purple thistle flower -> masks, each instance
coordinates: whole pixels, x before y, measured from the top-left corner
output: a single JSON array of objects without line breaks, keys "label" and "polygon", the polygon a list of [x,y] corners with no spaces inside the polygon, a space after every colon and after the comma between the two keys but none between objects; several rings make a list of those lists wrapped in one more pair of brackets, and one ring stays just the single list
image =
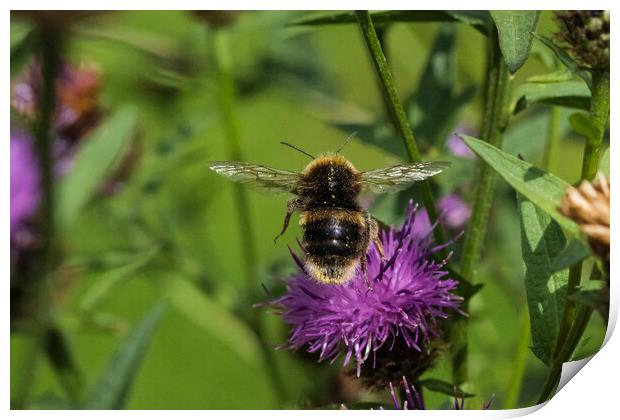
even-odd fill
[{"label": "purple thistle flower", "polygon": [[32,139],[22,131],[12,128],[10,136],[10,228],[11,242],[17,241],[19,235],[25,231],[29,219],[34,215],[37,210],[40,197],[39,189],[40,183],[40,176]]},{"label": "purple thistle flower", "polygon": [[344,354],[344,366],[354,357],[357,364],[357,376],[368,358],[382,348],[393,349],[396,344],[420,352],[432,336],[438,335],[437,320],[447,318],[447,310],[457,309],[462,299],[451,292],[457,287],[457,281],[445,277],[449,274],[444,268],[445,262],[438,262],[432,259],[433,254],[448,244],[431,247],[430,230],[424,234],[420,234],[417,228],[416,208],[409,202],[406,221],[398,231],[392,227],[380,235],[387,261],[382,261],[374,244],[369,249],[367,255],[367,275],[372,285],[371,290],[359,268],[351,281],[343,285],[333,285],[319,284],[303,271],[303,263],[293,254],[301,271],[288,280],[287,293],[268,305],[277,308],[292,329],[287,348],[298,349],[304,347],[311,353],[319,352],[319,362],[328,359],[332,361]]},{"label": "purple thistle flower", "polygon": [[464,125],[459,125],[446,141],[446,147],[449,153],[455,156],[470,159],[474,159],[475,155],[457,134],[463,133],[469,135],[475,135],[472,129]]},{"label": "purple thistle flower", "polygon": [[[455,193],[451,193],[438,200],[437,207],[441,214],[441,223],[449,230],[455,232],[459,232],[463,231],[471,216],[471,207]],[[416,229],[419,233],[424,234],[432,230],[427,210],[423,209],[418,211],[419,222]]]}]

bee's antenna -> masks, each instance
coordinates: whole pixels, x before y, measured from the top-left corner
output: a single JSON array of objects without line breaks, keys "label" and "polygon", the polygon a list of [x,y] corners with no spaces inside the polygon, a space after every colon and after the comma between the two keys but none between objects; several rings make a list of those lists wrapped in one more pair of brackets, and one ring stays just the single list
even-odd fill
[{"label": "bee's antenna", "polygon": [[350,134],[349,134],[340,147],[336,152],[337,153],[339,153],[350,141],[357,133],[357,131],[355,131]]},{"label": "bee's antenna", "polygon": [[317,159],[315,157],[301,149],[289,143],[285,142],[280,142],[280,144],[290,147],[308,156],[313,159]]}]

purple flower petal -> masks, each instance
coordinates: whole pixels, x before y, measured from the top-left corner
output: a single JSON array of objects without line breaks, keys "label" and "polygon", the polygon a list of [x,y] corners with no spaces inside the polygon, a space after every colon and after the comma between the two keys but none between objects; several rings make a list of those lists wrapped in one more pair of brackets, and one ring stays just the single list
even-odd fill
[{"label": "purple flower petal", "polygon": [[372,283],[372,291],[368,287],[364,277],[359,268],[352,280],[343,285],[332,285],[320,284],[301,271],[288,280],[287,293],[282,297],[271,302],[271,306],[278,308],[285,321],[292,326],[288,347],[295,349],[306,348],[310,353],[319,352],[319,360],[333,360],[346,353],[345,363],[354,358],[358,368],[358,375],[362,364],[373,354],[385,345],[391,347],[396,340],[416,351],[436,333],[435,319],[446,318],[450,309],[457,309],[461,299],[451,292],[457,287],[457,281],[447,278],[443,263],[428,259],[432,255],[430,230],[422,235],[416,226],[416,210],[410,203],[407,210],[407,219],[399,231],[393,228],[381,234],[381,240],[388,262],[384,264],[374,244],[370,247],[367,256],[367,275]]}]

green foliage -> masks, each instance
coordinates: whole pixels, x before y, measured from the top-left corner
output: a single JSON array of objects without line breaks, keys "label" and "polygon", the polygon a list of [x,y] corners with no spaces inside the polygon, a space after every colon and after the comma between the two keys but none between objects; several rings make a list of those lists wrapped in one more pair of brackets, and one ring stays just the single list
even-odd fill
[{"label": "green foliage", "polygon": [[590,248],[584,241],[576,239],[571,239],[563,250],[555,256],[551,263],[550,269],[554,272],[563,270],[572,266],[580,262],[593,254]]},{"label": "green foliage", "polygon": [[601,158],[601,161],[599,165],[599,169],[608,177],[610,176],[610,148],[607,148],[605,152],[603,154]]},{"label": "green foliage", "polygon": [[466,135],[462,135],[463,140],[476,154],[488,164],[507,182],[516,190],[547,213],[565,229],[574,234],[578,231],[575,223],[560,214],[557,209],[561,199],[569,185],[557,177],[542,170],[527,162],[512,156],[478,139]]},{"label": "green foliage", "polygon": [[456,92],[456,76],[457,72],[455,48],[456,44],[456,29],[453,25],[443,24],[436,37],[416,90],[407,101],[408,114],[416,137],[425,143],[441,147],[449,135],[451,130],[458,124],[460,116],[464,108],[473,98],[477,88],[469,85],[460,92]]},{"label": "green foliage", "polygon": [[[371,17],[376,24],[381,24],[397,22],[457,22],[464,23],[473,27],[482,33],[486,33],[490,20],[489,12],[483,11],[429,11],[419,10],[417,11],[395,11],[375,12],[371,13]],[[331,13],[299,19],[291,23],[294,25],[327,25],[353,23],[357,22],[353,12],[345,12],[343,13]]]},{"label": "green foliage", "polygon": [[556,272],[551,269],[552,262],[560,254],[566,243],[565,239],[559,224],[553,220],[532,202],[517,194],[517,200],[521,218],[521,239],[523,259],[526,267],[525,278],[525,285],[529,310],[532,340],[532,351],[545,364],[550,365],[552,354],[561,323],[563,310],[566,298],[566,288],[568,281],[568,269]]},{"label": "green foliage", "polygon": [[576,132],[582,135],[588,139],[594,139],[599,138],[602,134],[594,121],[589,114],[579,112],[569,115],[569,122],[572,129]]},{"label": "green foliage", "polygon": [[179,277],[167,276],[160,280],[160,285],[164,296],[168,297],[172,305],[206,331],[228,345],[231,351],[235,352],[241,360],[253,367],[257,367],[262,363],[259,349],[255,334],[250,328],[233,315],[229,311],[211,299],[190,282]]},{"label": "green foliage", "polygon": [[513,96],[513,109],[515,114],[520,112],[532,105],[539,104],[556,105],[571,108],[575,108],[585,110],[589,109],[591,96],[589,88],[581,81],[574,81],[566,81],[539,83],[526,83],[519,86],[516,90]]},{"label": "green foliage", "polygon": [[100,127],[87,139],[75,158],[72,169],[61,181],[59,187],[59,207],[57,212],[58,224],[65,228],[74,222],[79,213],[96,191],[102,187],[102,180],[111,173],[122,157],[135,131],[137,119],[137,110],[133,107],[126,107],[119,110]]},{"label": "green foliage", "polygon": [[529,55],[532,44],[532,33],[536,28],[540,15],[540,11],[490,11],[491,15],[499,33],[499,38],[500,48],[505,61],[510,72],[514,74],[518,69],[522,67]]},{"label": "green foliage", "polygon": [[[52,266],[52,317],[73,360],[41,358],[32,380],[28,409],[105,408],[156,409],[341,408],[341,360],[318,364],[316,354],[274,350],[289,337],[289,327],[268,308],[253,306],[283,294],[288,276],[296,270],[285,246],[293,247],[301,232],[294,218],[286,235],[275,246],[271,240],[281,228],[286,199],[246,192],[257,265],[248,280],[241,250],[250,238],[239,223],[233,187],[208,173],[205,162],[231,158],[223,130],[217,93],[221,88],[212,50],[214,34],[226,31],[232,84],[238,98],[233,106],[240,149],[246,161],[298,171],[308,163],[306,157],[277,145],[284,139],[314,154],[338,148],[345,134],[358,133],[342,153],[362,171],[408,160],[408,150],[388,117],[354,12],[252,11],[238,14],[232,25],[221,28],[209,27],[186,11],[118,11],[76,22],[67,35],[63,59],[77,65],[91,62],[102,71],[101,124],[88,137],[80,139],[69,171],[56,179],[56,215],[60,224]],[[546,267],[556,276],[580,260],[586,268],[598,263],[572,223],[554,211],[565,188],[579,179],[584,139],[573,132],[595,135],[586,115],[572,117],[574,129],[569,131],[568,113],[589,108],[588,72],[578,67],[550,35],[556,30],[548,12],[543,12],[537,30],[539,36],[526,57],[527,33],[520,21],[518,32],[505,25],[506,12],[471,11],[380,11],[371,13],[396,93],[423,160],[450,160],[451,168],[433,179],[429,188],[436,199],[453,192],[472,205],[477,159],[452,155],[444,142],[457,127],[475,129],[485,117],[484,53],[495,22],[502,33],[504,58],[523,63],[512,81],[512,95],[502,151],[468,138],[471,148],[509,183],[495,183],[493,207],[484,223],[488,230],[472,282],[461,276],[463,239],[449,229],[447,276],[460,281],[457,293],[471,303],[466,316],[449,316],[440,327],[467,321],[469,333],[469,381],[455,392],[450,370],[451,346],[421,378],[427,408],[446,408],[447,394],[468,397],[468,407],[479,407],[493,395],[512,408],[534,404],[543,379],[539,361],[519,344],[530,340],[528,326],[518,327],[528,303],[522,270],[523,260],[516,238],[521,229],[513,188],[520,192],[533,221],[528,227],[528,238],[546,238],[543,225],[557,234],[559,224],[569,238],[564,247],[557,246]],[[361,197],[374,215],[387,223],[401,223],[407,201],[422,204],[420,184],[398,194]],[[18,79],[38,46],[31,22],[11,18],[11,81]],[[24,379],[29,336],[11,316],[11,400]],[[538,170],[550,132],[549,106],[559,109],[559,150],[553,174]],[[577,288],[567,300],[605,313],[604,282],[589,282]],[[347,409],[393,408],[386,389],[357,394]],[[594,352],[605,334],[604,317],[594,316],[588,327],[578,355]],[[142,321],[143,313],[164,298],[170,306],[153,342],[158,309]],[[101,187],[122,171],[124,178],[113,194],[101,194]],[[605,137],[599,168],[609,175],[609,148]],[[11,263],[11,304],[21,279]],[[280,397],[272,376],[279,370],[286,392]],[[549,342],[555,332],[538,329],[537,343]],[[124,162],[137,144],[137,157],[129,169]],[[25,121],[12,109],[12,124]],[[547,303],[543,285],[534,283]],[[86,401],[75,388],[88,394]]]},{"label": "green foliage", "polygon": [[99,379],[80,407],[84,409],[122,409],[130,393],[132,385],[149,346],[167,307],[163,302],[153,307],[149,312],[123,341],[109,360]]},{"label": "green foliage", "polygon": [[578,76],[586,82],[591,87],[592,79],[590,73],[586,70],[579,66],[579,64],[569,55],[565,49],[558,45],[549,37],[534,32],[533,36],[551,50],[552,50],[561,63],[572,73]]},{"label": "green foliage", "polygon": [[434,378],[427,378],[418,382],[423,387],[431,391],[437,392],[457,398],[468,398],[473,397],[476,395],[465,392],[461,388],[442,380]]}]

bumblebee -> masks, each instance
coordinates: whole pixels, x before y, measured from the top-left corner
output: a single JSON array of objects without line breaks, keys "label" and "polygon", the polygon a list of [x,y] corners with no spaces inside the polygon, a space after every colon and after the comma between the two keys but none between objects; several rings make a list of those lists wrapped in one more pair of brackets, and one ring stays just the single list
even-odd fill
[{"label": "bumblebee", "polygon": [[308,155],[312,160],[301,173],[271,168],[266,166],[232,161],[216,161],[209,164],[210,169],[238,183],[248,184],[268,192],[294,194],[288,202],[282,230],[275,238],[274,242],[286,232],[293,212],[301,212],[299,223],[303,229],[302,249],[305,255],[305,268],[307,273],[320,283],[329,284],[344,284],[353,277],[358,266],[366,276],[366,253],[371,241],[375,244],[381,256],[385,258],[379,237],[379,226],[377,220],[358,203],[359,194],[365,189],[375,193],[395,192],[439,173],[451,163],[447,162],[427,162],[397,165],[363,172],[358,171],[339,151],[315,157],[288,143],[281,143]]}]

